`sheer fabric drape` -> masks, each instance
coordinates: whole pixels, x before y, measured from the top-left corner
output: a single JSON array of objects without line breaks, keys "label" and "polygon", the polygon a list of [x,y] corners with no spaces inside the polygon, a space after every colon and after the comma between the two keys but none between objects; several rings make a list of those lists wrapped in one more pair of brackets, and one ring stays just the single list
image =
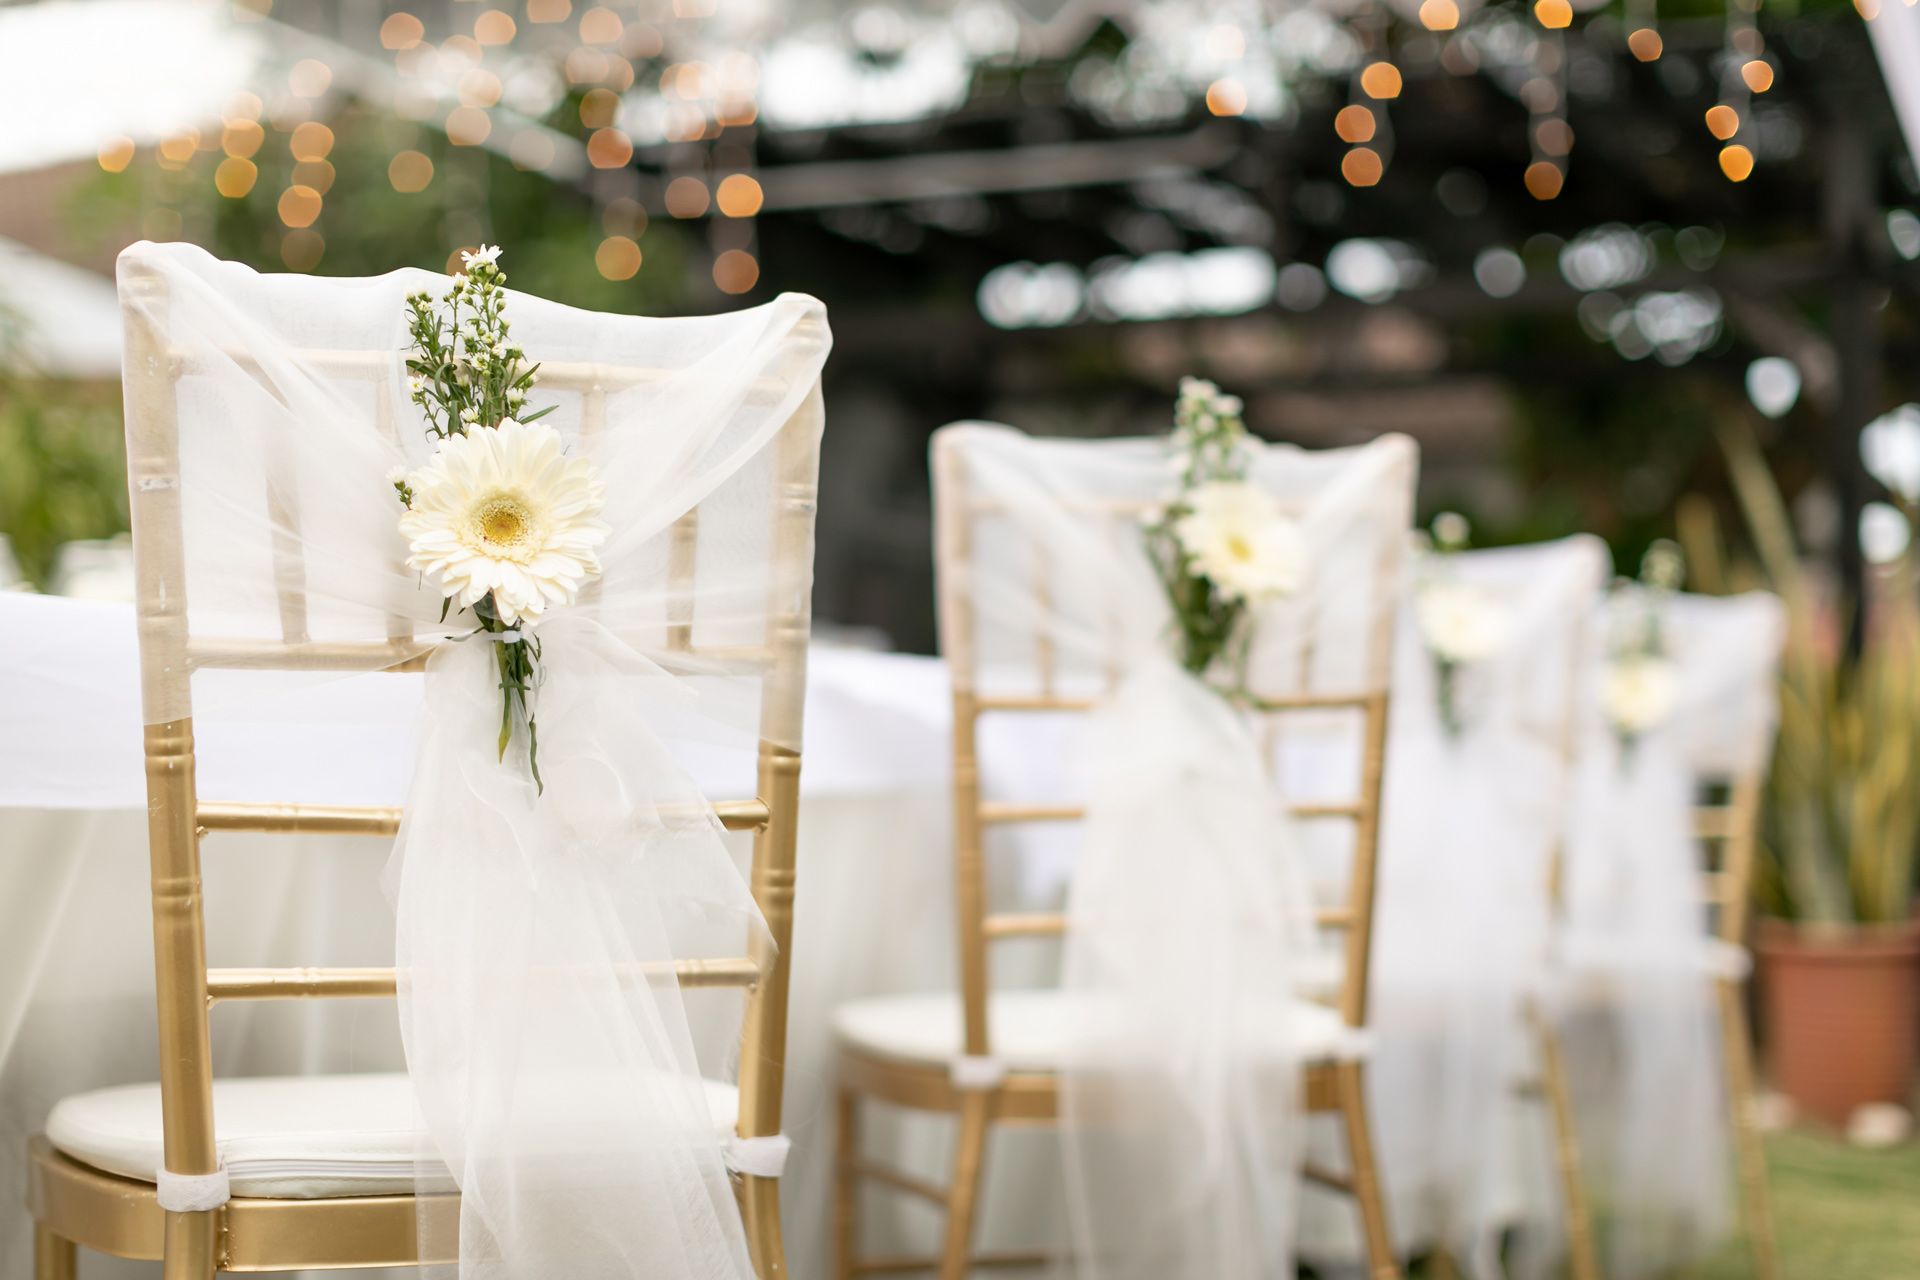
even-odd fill
[{"label": "sheer fabric drape", "polygon": [[1662,629],[1675,670],[1677,696],[1669,715],[1625,746],[1600,711],[1601,657],[1590,662],[1567,843],[1563,987],[1557,1009],[1567,1038],[1587,1177],[1610,1221],[1609,1273],[1629,1277],[1662,1275],[1709,1252],[1731,1230],[1731,1137],[1714,986],[1740,977],[1745,956],[1713,941],[1692,820],[1699,783],[1759,774],[1771,747],[1777,702],[1775,677],[1785,618],[1775,597],[1754,594],[1727,599],[1679,596],[1663,604]]},{"label": "sheer fabric drape", "polygon": [[[1032,439],[1005,427],[962,423],[936,437],[935,465],[956,478],[941,501],[966,501],[967,546],[950,549],[973,648],[947,654],[959,680],[986,694],[1053,692],[1095,699],[1081,751],[1088,782],[1085,837],[1069,879],[1063,976],[1072,1044],[1062,1070],[1061,1127],[1074,1261],[1080,1275],[1108,1280],[1230,1280],[1290,1274],[1300,1146],[1299,1045],[1289,1014],[1292,994],[1307,984],[1315,949],[1307,872],[1267,757],[1264,725],[1182,670],[1170,656],[1171,614],[1144,551],[1141,514],[1174,491],[1168,444],[1158,441],[1075,442]],[[1249,479],[1273,492],[1299,523],[1310,551],[1307,587],[1258,611],[1247,686],[1264,697],[1383,690],[1394,578],[1409,513],[1415,456],[1409,441],[1392,437],[1363,448],[1316,453],[1254,445]]]},{"label": "sheer fabric drape", "polygon": [[[667,320],[597,315],[512,293],[508,308],[516,338],[544,368],[529,407],[559,406],[546,420],[597,467],[609,493],[604,578],[538,627],[546,676],[537,701],[545,795],[536,795],[519,752],[498,759],[499,696],[490,653],[466,616],[441,617],[439,590],[406,571],[390,468],[422,464],[432,445],[405,391],[405,294],[444,291],[444,278],[413,270],[357,281],[262,276],[185,246],[136,245],[121,257],[120,277],[137,328],[161,336],[162,351],[130,343],[129,359],[168,361],[178,389],[167,403],[130,406],[134,484],[179,487],[188,627],[193,643],[294,647],[292,659],[336,646],[390,644],[393,660],[430,649],[420,756],[389,875],[398,919],[401,1030],[430,1149],[422,1153],[422,1189],[457,1183],[463,1194],[458,1250],[462,1280],[660,1276],[738,1280],[751,1274],[674,962],[741,952],[765,931],[710,804],[683,764],[688,748],[749,762],[760,737],[797,750],[798,717],[762,722],[762,665],[727,658],[771,643],[770,617],[804,617],[812,548],[776,539],[773,516],[782,477],[810,471],[820,425],[817,381],[830,343],[821,304],[793,294],[730,316]],[[244,672],[159,670],[150,655],[143,689],[148,722],[262,715]],[[178,421],[177,459],[155,454],[154,414]]]},{"label": "sheer fabric drape", "polygon": [[[1517,1224],[1534,1226],[1548,1205],[1528,1191],[1551,1183],[1515,1107],[1515,1088],[1531,1071],[1532,1037],[1522,1013],[1538,987],[1548,949],[1549,870],[1562,830],[1581,646],[1592,603],[1608,576],[1608,553],[1599,540],[1583,536],[1537,546],[1425,556],[1410,571],[1398,632],[1384,811],[1373,991],[1374,1052],[1368,1076],[1392,1226],[1400,1253],[1443,1245],[1470,1277],[1500,1276],[1502,1232]],[[1456,731],[1442,720],[1436,661],[1416,619],[1416,595],[1442,581],[1474,599],[1499,637],[1493,651],[1455,675]]]}]

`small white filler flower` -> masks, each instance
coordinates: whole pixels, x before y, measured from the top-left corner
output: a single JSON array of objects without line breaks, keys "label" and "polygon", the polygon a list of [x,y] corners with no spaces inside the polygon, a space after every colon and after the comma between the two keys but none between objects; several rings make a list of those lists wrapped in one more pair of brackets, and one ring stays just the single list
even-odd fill
[{"label": "small white filler flower", "polygon": [[477,250],[467,251],[463,250],[461,254],[463,265],[470,268],[476,265],[496,265],[503,248],[499,246],[488,246],[483,244]]},{"label": "small white filler flower", "polygon": [[1617,732],[1627,739],[1635,738],[1658,725],[1672,712],[1678,693],[1677,678],[1673,662],[1654,654],[1638,654],[1614,658],[1606,670],[1603,697],[1605,713]]},{"label": "small white filler flower", "polygon": [[1308,556],[1305,542],[1296,524],[1282,513],[1270,493],[1242,481],[1216,481],[1197,486],[1186,498],[1187,513],[1175,523],[1174,533],[1195,571],[1209,579],[1225,598],[1255,601],[1276,598],[1298,591],[1305,583]]},{"label": "small white filler flower", "polygon": [[537,619],[548,606],[570,603],[581,586],[601,572],[598,553],[611,530],[599,517],[605,502],[605,488],[590,460],[566,457],[560,436],[551,426],[507,420],[495,427],[447,437],[424,467],[408,477],[414,489],[411,505],[401,518],[400,529],[410,542],[409,568],[437,576],[445,594],[461,608],[471,608],[491,592],[500,620],[510,626]]},{"label": "small white filler flower", "polygon": [[1505,612],[1500,603],[1476,585],[1441,577],[1418,586],[1414,602],[1415,620],[1424,642],[1437,658],[1446,663],[1463,664],[1483,660],[1498,650],[1506,628]]}]

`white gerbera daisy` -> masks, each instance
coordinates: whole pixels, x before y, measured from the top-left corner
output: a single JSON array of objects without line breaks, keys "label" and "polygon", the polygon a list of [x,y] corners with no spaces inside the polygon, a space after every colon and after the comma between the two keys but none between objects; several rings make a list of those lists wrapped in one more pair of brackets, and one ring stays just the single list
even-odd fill
[{"label": "white gerbera daisy", "polygon": [[1414,602],[1415,618],[1420,634],[1431,651],[1442,660],[1454,663],[1478,662],[1496,652],[1504,636],[1506,619],[1503,607],[1485,591],[1469,583],[1442,579],[1421,584],[1417,589]]},{"label": "white gerbera daisy", "polygon": [[1198,486],[1185,499],[1189,511],[1178,520],[1173,529],[1194,570],[1207,578],[1228,599],[1262,600],[1288,595],[1302,587],[1308,566],[1305,544],[1295,523],[1282,514],[1271,496],[1253,485],[1236,481],[1217,481]]},{"label": "white gerbera daisy", "polygon": [[1658,725],[1672,711],[1678,692],[1676,671],[1670,661],[1654,655],[1638,655],[1616,659],[1608,665],[1603,695],[1606,714],[1618,732],[1629,736],[1638,735]]},{"label": "white gerbera daisy", "polygon": [[400,530],[410,541],[409,569],[438,576],[443,592],[464,609],[492,594],[500,620],[509,625],[538,618],[547,606],[569,603],[581,585],[601,572],[598,553],[611,530],[598,517],[605,503],[605,488],[588,459],[566,457],[559,434],[550,426],[507,419],[494,429],[481,428],[447,438],[424,467],[410,477],[415,491],[411,508],[400,518]]}]

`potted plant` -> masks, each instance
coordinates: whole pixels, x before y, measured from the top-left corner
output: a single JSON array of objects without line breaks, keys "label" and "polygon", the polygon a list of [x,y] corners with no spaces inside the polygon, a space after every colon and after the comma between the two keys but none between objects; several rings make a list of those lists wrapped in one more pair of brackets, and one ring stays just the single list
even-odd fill
[{"label": "potted plant", "polygon": [[1766,576],[1788,606],[1789,626],[1782,666],[1779,734],[1763,812],[1761,905],[1766,914],[1757,927],[1766,1049],[1775,1084],[1806,1114],[1842,1126],[1861,1104],[1911,1102],[1920,1019],[1920,924],[1914,916],[1916,851],[1920,846],[1920,621],[1911,533],[1920,510],[1920,408],[1878,420],[1862,437],[1868,466],[1899,503],[1874,505],[1863,522],[1872,568],[1858,645],[1847,643],[1847,605],[1822,596],[1801,564],[1779,489],[1750,434],[1730,433],[1728,447],[1735,490],[1748,519]]}]

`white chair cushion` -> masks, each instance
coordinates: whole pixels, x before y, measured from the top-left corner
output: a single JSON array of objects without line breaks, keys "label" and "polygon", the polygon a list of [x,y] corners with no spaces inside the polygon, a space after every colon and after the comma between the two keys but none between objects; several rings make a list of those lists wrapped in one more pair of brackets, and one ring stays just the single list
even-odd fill
[{"label": "white chair cushion", "polygon": [[[213,1085],[217,1148],[234,1196],[299,1199],[412,1193],[416,1185],[416,1161],[429,1144],[417,1127],[410,1083],[404,1073],[223,1079]],[[66,1156],[106,1172],[151,1183],[164,1158],[159,1085],[151,1083],[105,1089],[65,1098],[55,1106],[47,1122],[47,1140]],[[732,1085],[705,1080],[706,1098],[716,1129],[731,1131],[736,1123],[739,1096]],[[452,1189],[444,1171],[420,1170],[425,1189]]]},{"label": "white chair cushion", "polygon": [[[834,1028],[842,1043],[881,1058],[917,1064],[951,1066],[963,1054],[963,1014],[961,997],[956,991],[868,998],[843,1004],[834,1013]],[[1008,1071],[1053,1072],[1061,1066],[1073,1027],[1083,1020],[1077,1000],[1064,991],[1049,989],[993,991],[988,1004],[989,1035],[995,1061]],[[1261,1022],[1285,1034],[1287,1044],[1306,1061],[1358,1060],[1367,1056],[1367,1033],[1347,1026],[1335,1009],[1298,999],[1274,1004],[1272,1017]]]}]

